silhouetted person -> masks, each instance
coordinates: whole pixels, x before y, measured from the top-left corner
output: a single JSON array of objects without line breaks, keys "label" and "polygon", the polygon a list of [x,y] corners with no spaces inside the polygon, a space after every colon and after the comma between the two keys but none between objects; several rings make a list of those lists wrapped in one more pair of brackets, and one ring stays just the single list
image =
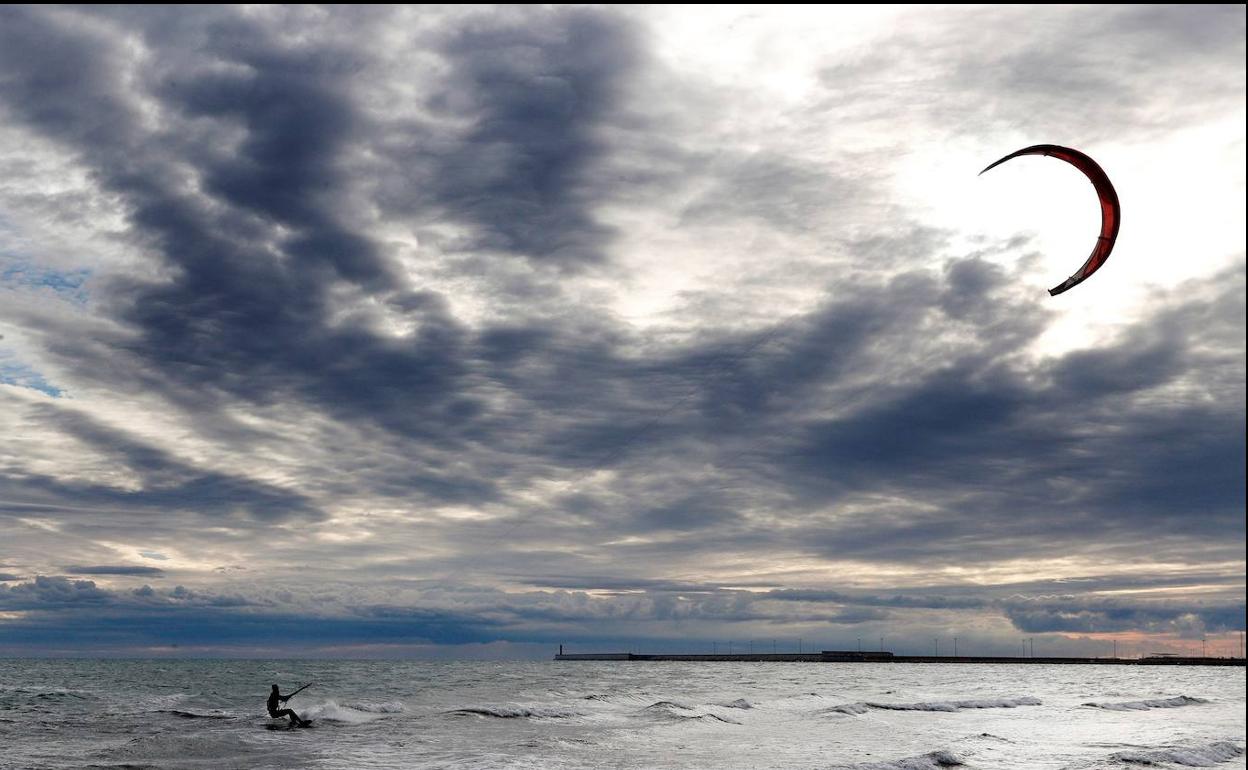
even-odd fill
[{"label": "silhouetted person", "polygon": [[307,724],[306,720],[302,720],[292,709],[278,709],[279,703],[284,703],[290,699],[294,695],[284,696],[281,695],[277,684],[273,684],[270,695],[267,700],[267,710],[270,717],[275,718],[289,717],[291,726],[301,726]]}]

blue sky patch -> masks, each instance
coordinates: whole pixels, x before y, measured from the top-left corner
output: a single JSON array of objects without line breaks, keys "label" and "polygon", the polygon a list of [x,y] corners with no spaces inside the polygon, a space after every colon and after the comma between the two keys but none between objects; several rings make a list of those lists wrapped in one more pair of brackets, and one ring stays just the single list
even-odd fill
[{"label": "blue sky patch", "polygon": [[35,389],[55,398],[63,397],[63,390],[53,385],[39,372],[28,365],[16,359],[11,352],[0,350],[0,383]]},{"label": "blue sky patch", "polygon": [[82,306],[86,304],[89,294],[86,284],[92,273],[90,269],[85,268],[63,271],[37,265],[25,260],[12,258],[6,259],[0,257],[0,287],[31,291],[50,291],[59,298],[77,305]]}]

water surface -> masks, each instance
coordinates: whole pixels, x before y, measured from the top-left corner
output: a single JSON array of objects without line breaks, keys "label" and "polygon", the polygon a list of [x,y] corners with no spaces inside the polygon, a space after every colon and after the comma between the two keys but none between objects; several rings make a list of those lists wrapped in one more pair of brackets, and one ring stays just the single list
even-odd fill
[{"label": "water surface", "polygon": [[[841,768],[900,770],[959,767],[977,770],[1191,767],[1245,768],[1245,673],[1243,668],[1098,666],[605,662],[202,661],[0,660],[0,768],[320,768],[339,770],[374,768]],[[313,728],[292,730],[263,713],[269,684],[277,682],[287,691],[310,680],[317,683],[288,704],[315,722]]]}]

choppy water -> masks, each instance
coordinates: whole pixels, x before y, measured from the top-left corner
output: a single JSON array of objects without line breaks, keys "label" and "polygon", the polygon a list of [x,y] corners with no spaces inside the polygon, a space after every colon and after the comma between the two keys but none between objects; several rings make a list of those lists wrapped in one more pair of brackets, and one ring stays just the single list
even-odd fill
[{"label": "choppy water", "polygon": [[[1245,768],[1245,671],[1241,668],[1097,666],[730,663],[535,663],[348,661],[56,661],[0,660],[0,768],[426,768],[847,768],[887,770],[1057,768]],[[269,683],[278,682],[286,691],[307,680],[318,683],[288,704],[316,723],[311,729],[289,730],[263,713]]]}]

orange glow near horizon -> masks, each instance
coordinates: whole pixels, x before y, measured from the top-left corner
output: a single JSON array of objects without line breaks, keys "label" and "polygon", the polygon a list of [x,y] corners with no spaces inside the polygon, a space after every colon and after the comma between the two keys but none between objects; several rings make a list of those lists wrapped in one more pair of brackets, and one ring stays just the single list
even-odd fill
[{"label": "orange glow near horizon", "polygon": [[1108,646],[1117,642],[1117,657],[1143,657],[1154,653],[1175,654],[1187,656],[1228,657],[1243,657],[1243,632],[1235,631],[1207,635],[1203,638],[1186,638],[1173,634],[1160,634],[1135,631],[1126,631],[1119,633],[1090,633],[1077,636],[1063,635],[1064,639],[1074,642],[1093,640],[1102,641]]}]

